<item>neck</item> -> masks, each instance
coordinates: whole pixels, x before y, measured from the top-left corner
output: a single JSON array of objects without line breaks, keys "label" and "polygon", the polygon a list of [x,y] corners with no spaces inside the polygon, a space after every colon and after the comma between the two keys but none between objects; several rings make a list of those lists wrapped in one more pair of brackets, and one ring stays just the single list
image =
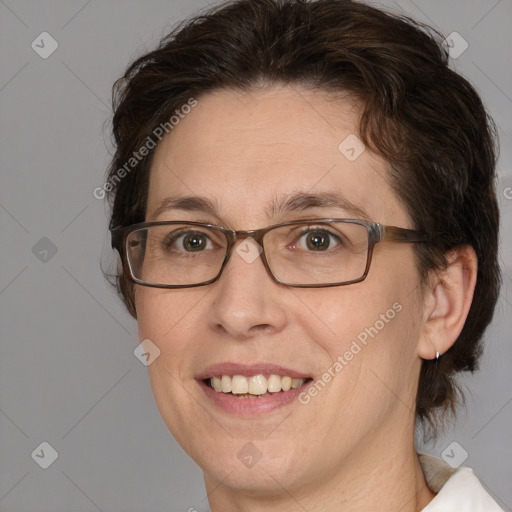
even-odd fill
[{"label": "neck", "polygon": [[[249,492],[228,486],[229,475],[221,482],[215,481],[206,474],[205,479],[211,512],[275,512],[290,512],[300,510],[331,512],[342,510],[346,512],[361,512],[370,510],[410,512],[420,512],[434,497],[426,482],[414,447],[413,432],[396,432],[381,439],[375,436],[373,441],[346,457],[336,474],[323,475],[322,480],[318,479],[309,485],[279,482],[277,478],[271,477],[276,468],[263,469],[267,481],[272,490],[262,488],[260,493],[253,489]],[[411,442],[404,447],[404,435],[409,435]]]}]

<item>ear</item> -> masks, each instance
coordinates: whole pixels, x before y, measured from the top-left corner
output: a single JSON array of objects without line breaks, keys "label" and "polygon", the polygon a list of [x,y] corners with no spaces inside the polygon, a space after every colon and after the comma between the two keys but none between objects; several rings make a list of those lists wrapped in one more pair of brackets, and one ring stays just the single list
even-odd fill
[{"label": "ear", "polygon": [[447,268],[434,272],[425,292],[423,324],[418,345],[418,355],[424,359],[434,359],[437,351],[442,355],[455,343],[464,325],[472,302],[476,281],[478,264],[475,250],[470,246],[463,246],[447,253]]}]

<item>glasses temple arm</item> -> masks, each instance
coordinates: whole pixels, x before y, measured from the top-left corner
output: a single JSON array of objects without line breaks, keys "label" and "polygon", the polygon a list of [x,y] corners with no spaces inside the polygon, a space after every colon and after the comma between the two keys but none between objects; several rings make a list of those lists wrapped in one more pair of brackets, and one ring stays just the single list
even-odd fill
[{"label": "glasses temple arm", "polygon": [[405,242],[425,242],[430,240],[430,237],[425,233],[415,230],[407,229],[394,226],[388,226],[379,224],[379,229],[380,239],[384,239],[392,241]]}]

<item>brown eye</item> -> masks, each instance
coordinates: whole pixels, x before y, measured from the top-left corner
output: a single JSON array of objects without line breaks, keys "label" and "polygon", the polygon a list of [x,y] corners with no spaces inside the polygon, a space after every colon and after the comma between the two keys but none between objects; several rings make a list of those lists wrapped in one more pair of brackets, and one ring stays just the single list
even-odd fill
[{"label": "brown eye", "polygon": [[310,251],[321,252],[337,247],[340,243],[340,239],[335,234],[325,230],[311,230],[303,232],[296,244],[298,248]]},{"label": "brown eye", "polygon": [[197,234],[187,235],[181,237],[183,248],[188,251],[195,252],[203,250],[207,245],[207,237],[201,234]]},{"label": "brown eye", "polygon": [[309,250],[321,251],[325,250],[329,248],[330,242],[329,237],[322,233],[311,233],[306,236],[306,244]]},{"label": "brown eye", "polygon": [[202,252],[205,250],[209,250],[213,248],[212,242],[207,234],[195,231],[181,231],[170,234],[165,241],[164,246],[175,251],[184,252]]}]

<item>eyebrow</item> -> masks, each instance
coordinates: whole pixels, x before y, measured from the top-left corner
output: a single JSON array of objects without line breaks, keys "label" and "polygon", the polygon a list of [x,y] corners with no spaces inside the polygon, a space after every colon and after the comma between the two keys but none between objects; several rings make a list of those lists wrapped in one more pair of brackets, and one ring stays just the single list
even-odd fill
[{"label": "eyebrow", "polygon": [[162,200],[159,207],[153,212],[150,218],[156,219],[163,213],[169,210],[178,210],[190,212],[197,212],[215,215],[218,209],[215,203],[211,200],[205,197],[197,196],[169,196]]},{"label": "eyebrow", "polygon": [[273,199],[267,210],[267,214],[271,217],[285,214],[289,212],[302,211],[313,208],[328,208],[326,207],[341,209],[349,215],[358,218],[368,219],[369,215],[362,207],[358,206],[339,193],[328,192],[316,193],[310,193],[298,192],[289,196],[284,200]]},{"label": "eyebrow", "polygon": [[[361,207],[356,205],[341,194],[331,192],[311,193],[298,192],[280,199],[276,198],[272,200],[266,209],[267,215],[271,218],[293,212],[303,211],[314,208],[328,208],[328,207],[340,209],[352,217],[356,218],[369,219],[368,213]],[[162,200],[159,207],[153,212],[150,218],[154,219],[158,218],[161,214],[170,210],[177,210],[207,214],[218,217],[219,209],[215,201],[203,196],[169,196]]]}]

